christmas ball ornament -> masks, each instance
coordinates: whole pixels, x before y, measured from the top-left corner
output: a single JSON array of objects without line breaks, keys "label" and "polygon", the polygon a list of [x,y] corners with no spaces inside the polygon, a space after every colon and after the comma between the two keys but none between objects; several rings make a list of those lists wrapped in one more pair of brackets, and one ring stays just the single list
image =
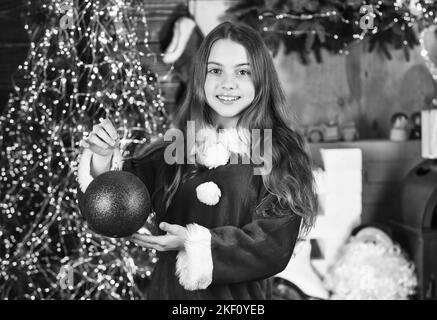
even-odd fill
[{"label": "christmas ball ornament", "polygon": [[94,178],[87,187],[82,202],[81,211],[89,226],[92,230],[105,236],[118,238],[130,236],[138,230],[144,225],[151,210],[151,202],[149,193],[144,183],[136,176],[130,172],[122,171],[108,171]]}]

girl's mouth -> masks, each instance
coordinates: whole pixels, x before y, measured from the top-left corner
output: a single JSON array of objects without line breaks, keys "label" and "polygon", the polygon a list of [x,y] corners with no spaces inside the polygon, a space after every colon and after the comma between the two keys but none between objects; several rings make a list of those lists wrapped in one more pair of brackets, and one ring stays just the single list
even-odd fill
[{"label": "girl's mouth", "polygon": [[240,99],[242,97],[238,96],[234,96],[222,95],[218,95],[216,96],[221,102],[225,102],[227,103],[236,101]]}]

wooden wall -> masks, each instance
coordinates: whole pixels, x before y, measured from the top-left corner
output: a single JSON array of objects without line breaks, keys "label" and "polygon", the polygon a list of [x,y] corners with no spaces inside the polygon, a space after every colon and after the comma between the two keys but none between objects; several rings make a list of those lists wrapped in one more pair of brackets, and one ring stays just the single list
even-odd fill
[{"label": "wooden wall", "polygon": [[404,178],[411,169],[422,161],[421,154],[421,145],[419,140],[413,140],[402,142],[395,142],[388,140],[362,140],[351,142],[319,143],[314,143],[310,144],[311,152],[314,164],[320,167],[323,167],[320,151],[323,148],[327,149],[334,148],[361,148],[363,157],[363,166],[362,221],[363,224],[377,223],[385,223],[398,212],[399,189]]}]

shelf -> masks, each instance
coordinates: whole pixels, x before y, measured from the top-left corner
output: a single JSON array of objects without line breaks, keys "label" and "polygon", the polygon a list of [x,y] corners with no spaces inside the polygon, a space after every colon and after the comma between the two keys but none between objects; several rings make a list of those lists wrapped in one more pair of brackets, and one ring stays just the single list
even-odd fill
[{"label": "shelf", "polygon": [[359,148],[362,150],[363,158],[363,162],[389,162],[395,164],[398,162],[409,162],[413,163],[421,161],[421,140],[409,140],[400,142],[380,139],[381,140],[360,140],[348,142],[343,141],[331,142],[309,143],[310,150],[315,163],[320,165],[321,161],[320,149],[345,148]]}]

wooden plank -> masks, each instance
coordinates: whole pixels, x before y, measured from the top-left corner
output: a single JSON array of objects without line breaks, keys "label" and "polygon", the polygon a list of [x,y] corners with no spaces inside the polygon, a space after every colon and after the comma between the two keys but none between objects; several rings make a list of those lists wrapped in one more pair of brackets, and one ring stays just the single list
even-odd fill
[{"label": "wooden plank", "polygon": [[169,115],[171,120],[173,118],[176,112],[178,107],[175,103],[165,101],[165,108]]},{"label": "wooden plank", "polygon": [[163,76],[167,75],[171,68],[171,65],[165,64],[162,60],[162,53],[159,44],[155,43],[149,43],[149,50],[144,47],[138,46],[138,48],[144,55],[140,57],[141,65],[162,77]]},{"label": "wooden plank", "polygon": [[0,89],[0,115],[5,110],[7,102],[8,102],[10,92],[11,92],[10,90],[6,90]]},{"label": "wooden plank", "polygon": [[[160,34],[162,31],[163,26],[167,23],[168,23],[168,16],[158,16],[156,17],[151,17],[147,18],[147,24],[148,38],[147,38],[149,42],[159,42],[160,40]],[[139,38],[139,42],[143,42],[146,35],[146,30],[144,26],[145,25],[140,24],[137,31],[137,34]]]},{"label": "wooden plank", "polygon": [[29,36],[24,27],[24,23],[16,17],[9,18],[0,18],[0,30],[3,30],[0,33],[0,43],[8,43],[25,42],[29,42]]},{"label": "wooden plank", "polygon": [[409,171],[420,162],[420,160],[412,159],[405,161],[381,162],[370,162],[365,164],[364,167],[363,178],[364,182],[374,183],[383,182],[401,182]]},{"label": "wooden plank", "polygon": [[401,145],[400,152],[401,157],[407,159],[418,159],[416,160],[422,159],[421,156],[421,140],[409,140],[408,142]]},{"label": "wooden plank", "polygon": [[172,85],[176,83],[180,83],[181,80],[180,79],[176,72],[173,71],[166,76],[159,79],[160,83],[160,84],[165,85],[167,84]]},{"label": "wooden plank", "polygon": [[177,83],[160,83],[160,89],[161,87],[162,94],[165,98],[167,102],[175,103],[176,99],[176,96],[181,85],[179,82],[175,82]]},{"label": "wooden plank", "polygon": [[401,159],[416,159],[420,158],[421,152],[421,145],[419,140],[410,140],[402,142],[396,142],[388,140],[360,140],[356,141],[348,142],[339,141],[341,142],[319,143],[310,143],[309,145],[314,157],[316,161],[320,161],[319,155],[315,154],[322,148],[328,149],[339,148],[361,148],[363,155],[363,162],[374,161],[395,161]]},{"label": "wooden plank", "polygon": [[[175,12],[179,13],[183,13],[187,11],[188,7],[187,0],[148,0],[143,2],[142,7],[145,8],[146,14],[149,17],[153,16],[166,15],[170,15]],[[139,15],[140,11],[135,8],[128,9],[128,13],[135,16]]]},{"label": "wooden plank", "polygon": [[7,42],[11,43],[18,42],[29,42],[29,37],[27,33],[24,29],[24,22],[21,18],[21,14],[23,11],[23,0],[2,0],[0,3],[0,43],[4,43]]},{"label": "wooden plank", "polygon": [[0,48],[20,48],[20,47],[26,50],[30,47],[30,42],[4,42],[0,43]]},{"label": "wooden plank", "polygon": [[146,0],[144,4],[146,8],[150,10],[157,9],[174,8],[175,6],[182,5],[186,6],[188,4],[188,0]]},{"label": "wooden plank", "polygon": [[[149,34],[148,39],[149,42],[161,42],[171,35],[173,22],[180,16],[186,16],[188,13],[188,7],[185,1],[170,1],[164,2],[158,1],[160,2],[149,2],[145,3],[146,13],[147,30]],[[137,33],[139,37],[139,43],[143,42],[146,34],[145,25],[139,25]]]},{"label": "wooden plank", "polygon": [[[141,44],[137,45],[137,49],[143,53],[144,55],[151,54],[157,54],[156,58],[157,60],[162,62],[162,58],[159,56],[162,52],[161,48],[159,43],[154,42],[150,42],[149,44],[148,42],[148,48],[143,44]],[[142,62],[147,63],[153,63],[154,61],[153,55],[149,57],[145,56],[142,58]]]},{"label": "wooden plank", "polygon": [[11,82],[11,76],[17,69],[19,65],[23,63],[26,57],[28,52],[28,48],[21,46],[15,47],[17,46],[11,46],[7,47],[0,47],[0,84],[4,86],[9,86]]},{"label": "wooden plank", "polygon": [[393,143],[388,140],[377,140],[373,141],[363,140],[365,141],[348,142],[340,143],[340,147],[343,144],[348,147],[353,148],[359,148],[362,150],[363,158],[363,162],[372,161],[388,161],[399,158],[399,143]]},{"label": "wooden plank", "polygon": [[362,224],[372,224],[378,222],[382,223],[387,222],[395,216],[397,212],[395,204],[363,204],[363,211],[361,216],[361,220]]},{"label": "wooden plank", "polygon": [[391,204],[398,199],[401,185],[400,183],[388,183],[383,182],[383,183],[363,183],[362,204]]},{"label": "wooden plank", "polygon": [[[147,41],[150,43],[163,41],[164,38],[171,36],[172,32],[171,27],[172,29],[172,24],[173,18],[166,15],[158,16],[146,17],[147,21],[147,32],[148,30]],[[146,28],[143,24],[139,24],[136,33],[138,37],[138,42],[139,44],[143,43],[146,36]]]}]

